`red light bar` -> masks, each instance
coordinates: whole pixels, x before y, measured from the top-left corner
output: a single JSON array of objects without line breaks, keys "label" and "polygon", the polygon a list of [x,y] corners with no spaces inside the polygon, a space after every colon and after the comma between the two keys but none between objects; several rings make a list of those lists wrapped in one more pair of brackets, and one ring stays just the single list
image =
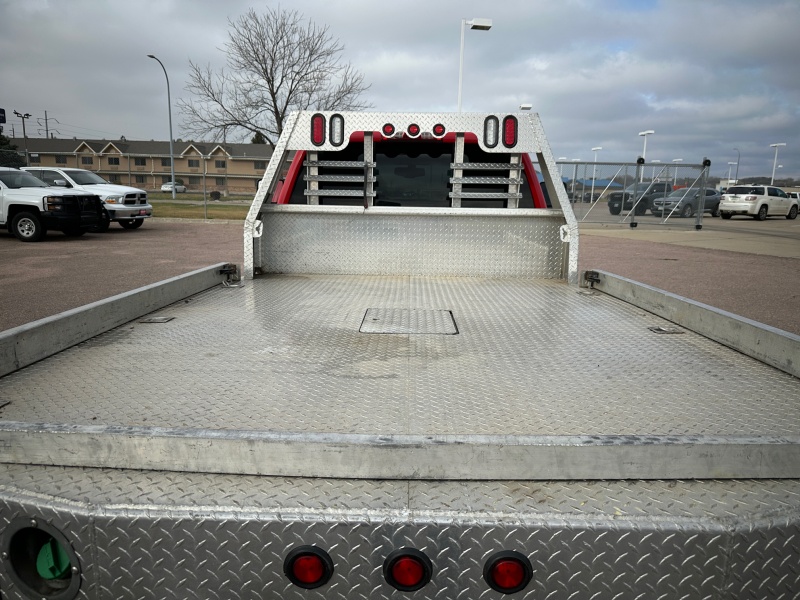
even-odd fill
[{"label": "red light bar", "polygon": [[530,582],[533,574],[531,565],[526,556],[514,551],[502,551],[491,556],[485,563],[483,573],[485,581],[493,590],[507,594],[511,594],[523,590]]},{"label": "red light bar", "polygon": [[311,142],[316,146],[321,146],[325,144],[325,116],[319,113],[315,113],[311,118]]},{"label": "red light bar", "polygon": [[446,131],[446,129],[444,125],[440,123],[433,125],[432,132],[435,137],[441,137],[445,135]]},{"label": "red light bar", "polygon": [[509,115],[504,118],[503,123],[503,145],[507,148],[511,148],[517,145],[517,129],[518,125],[516,117]]},{"label": "red light bar", "polygon": [[393,136],[395,132],[395,128],[393,124],[389,123],[385,124],[384,124],[382,128],[382,132],[385,137],[391,137]]},{"label": "red light bar", "polygon": [[401,591],[417,591],[426,585],[432,577],[433,569],[431,561],[424,553],[412,548],[403,548],[393,552],[386,558],[383,568],[385,580],[394,588]]},{"label": "red light bar", "polygon": [[284,573],[292,583],[304,589],[314,589],[320,587],[329,581],[333,573],[333,563],[329,555],[322,549],[312,546],[301,546],[292,550],[287,556],[284,562]]}]

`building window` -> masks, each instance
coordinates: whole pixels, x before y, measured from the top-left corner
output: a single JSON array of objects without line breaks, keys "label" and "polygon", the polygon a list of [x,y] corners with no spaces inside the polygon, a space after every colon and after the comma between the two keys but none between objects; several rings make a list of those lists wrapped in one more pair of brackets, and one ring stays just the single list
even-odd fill
[{"label": "building window", "polygon": [[119,157],[110,157],[109,156],[108,161],[109,166],[119,166],[120,162],[120,161]]},{"label": "building window", "polygon": [[135,175],[135,182],[138,184],[144,184],[146,183],[144,175]]},{"label": "building window", "polygon": [[32,164],[40,164],[41,162],[40,155],[38,154],[29,154],[29,162]]},{"label": "building window", "polygon": [[146,166],[146,158],[143,158],[138,157],[134,158],[134,165],[138,167],[141,167]]},{"label": "building window", "polygon": [[197,176],[192,176],[188,177],[189,186],[199,186],[201,183],[201,178]]},{"label": "building window", "polygon": [[254,161],[254,169],[257,170],[266,170],[266,161]]},{"label": "building window", "polygon": [[171,165],[171,159],[169,158],[161,158],[161,166],[164,167],[170,167]]},{"label": "building window", "polygon": [[216,186],[223,187],[225,184],[225,178],[223,177],[216,177],[215,180],[215,184]]},{"label": "building window", "polygon": [[162,176],[162,184],[165,184],[170,182],[171,180],[170,176],[168,175],[164,176]]},{"label": "building window", "polygon": [[199,159],[188,159],[188,167],[191,168],[199,168],[200,164],[200,163]]},{"label": "building window", "polygon": [[115,173],[113,174],[108,175],[108,178],[111,183],[118,184],[120,183],[120,175]]},{"label": "building window", "polygon": [[66,164],[67,162],[67,157],[64,155],[56,155],[55,158],[56,164],[60,165],[62,164]]},{"label": "building window", "polygon": [[82,156],[81,159],[81,164],[86,165],[93,165],[93,157],[91,156]]},{"label": "building window", "polygon": [[222,169],[226,168],[226,161],[224,160],[215,160],[215,168],[218,169]]}]

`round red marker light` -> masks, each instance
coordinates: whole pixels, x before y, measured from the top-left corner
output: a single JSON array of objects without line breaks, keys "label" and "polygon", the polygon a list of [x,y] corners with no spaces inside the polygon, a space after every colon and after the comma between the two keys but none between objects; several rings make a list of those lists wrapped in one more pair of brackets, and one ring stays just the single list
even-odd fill
[{"label": "round red marker light", "polygon": [[412,548],[402,548],[389,555],[384,563],[384,577],[391,586],[401,591],[416,591],[425,586],[431,579],[433,570],[431,561],[425,554]]},{"label": "round red marker light", "polygon": [[301,546],[291,551],[287,556],[284,562],[284,572],[292,583],[304,589],[316,589],[329,581],[333,573],[333,562],[325,551],[313,546]]},{"label": "round red marker light", "polygon": [[442,124],[435,124],[432,129],[432,131],[433,135],[437,137],[441,137],[445,135],[446,130],[445,126]]},{"label": "round red marker light", "polygon": [[508,594],[514,593],[523,590],[528,584],[532,577],[532,568],[528,558],[517,552],[511,551],[497,552],[488,559],[484,567],[484,579],[493,590]]},{"label": "round red marker light", "polygon": [[407,129],[407,133],[412,137],[417,137],[420,133],[421,129],[420,128],[417,124],[410,124]]},{"label": "round red marker light", "polygon": [[382,132],[384,136],[389,137],[393,136],[395,132],[395,128],[393,124],[387,123],[382,128]]}]

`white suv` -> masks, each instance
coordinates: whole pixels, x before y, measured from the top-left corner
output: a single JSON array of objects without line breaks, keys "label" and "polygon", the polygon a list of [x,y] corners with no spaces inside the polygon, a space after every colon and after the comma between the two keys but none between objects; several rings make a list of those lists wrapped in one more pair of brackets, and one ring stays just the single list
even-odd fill
[{"label": "white suv", "polygon": [[137,188],[110,183],[92,171],[74,168],[32,167],[23,167],[21,169],[29,172],[49,185],[81,190],[98,195],[103,202],[104,212],[102,222],[93,230],[98,231],[106,231],[112,221],[117,221],[124,229],[135,229],[141,226],[146,218],[152,216],[152,206],[148,203],[147,192]]},{"label": "white suv", "polygon": [[719,205],[719,210],[723,219],[729,219],[734,215],[747,215],[762,221],[769,216],[783,216],[788,219],[796,219],[798,212],[798,200],[790,197],[787,193],[777,187],[766,185],[737,185],[726,190]]}]

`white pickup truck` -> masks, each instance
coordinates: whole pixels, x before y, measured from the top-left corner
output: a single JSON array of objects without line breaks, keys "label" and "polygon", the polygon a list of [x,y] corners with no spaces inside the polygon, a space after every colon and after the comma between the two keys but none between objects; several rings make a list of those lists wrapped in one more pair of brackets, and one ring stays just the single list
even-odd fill
[{"label": "white pickup truck", "polygon": [[124,229],[135,229],[141,226],[146,218],[152,216],[152,206],[148,203],[147,192],[137,188],[110,183],[92,171],[74,168],[36,167],[21,167],[50,185],[85,191],[99,196],[103,202],[104,213],[100,222],[93,230],[98,231],[106,231],[111,222],[118,222]]},{"label": "white pickup truck", "polygon": [[[181,599],[398,600],[754,599],[799,597],[800,573],[800,338],[605,272],[577,273],[578,227],[537,114],[300,112],[289,117],[244,224],[244,280],[231,265],[217,265],[0,334],[0,588],[4,600],[177,598]],[[552,207],[546,204],[537,176],[542,176]]]},{"label": "white pickup truck", "polygon": [[68,190],[51,187],[27,172],[14,168],[0,167],[0,226],[4,227],[18,239],[25,242],[37,242],[44,238],[48,230],[58,230],[71,237],[79,237],[101,222],[102,205],[98,196],[78,190]]}]

